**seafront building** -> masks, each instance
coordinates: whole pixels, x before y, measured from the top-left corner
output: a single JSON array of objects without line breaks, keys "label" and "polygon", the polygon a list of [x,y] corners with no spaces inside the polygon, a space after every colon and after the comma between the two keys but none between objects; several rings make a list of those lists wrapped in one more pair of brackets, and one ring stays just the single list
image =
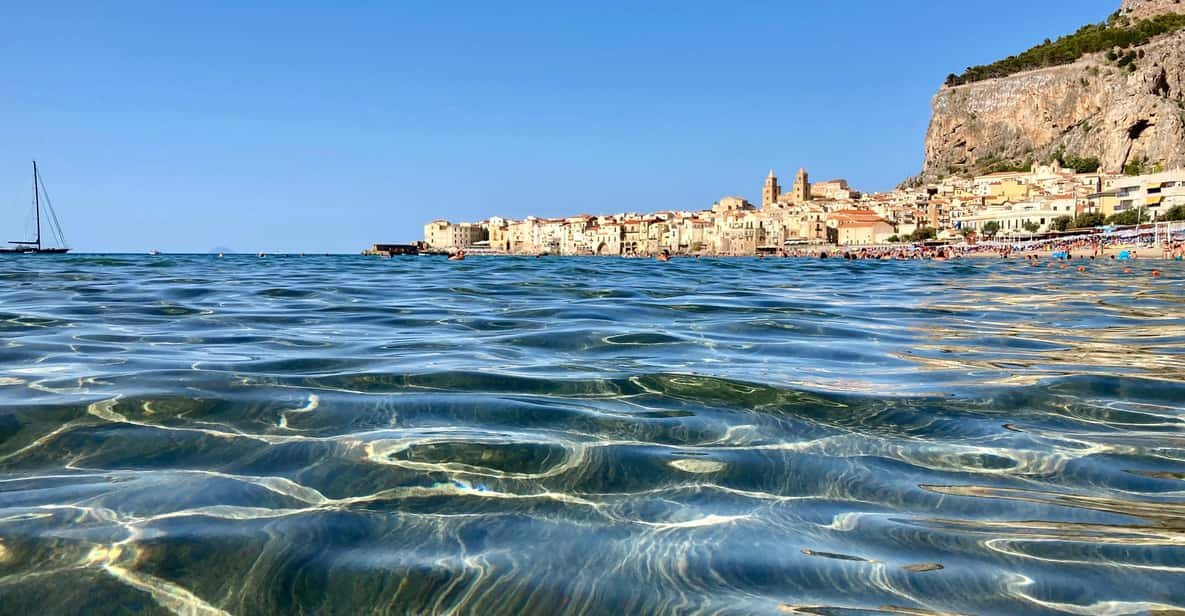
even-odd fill
[{"label": "seafront building", "polygon": [[424,234],[424,241],[431,247],[442,249],[458,249],[470,247],[488,237],[488,222],[479,224],[469,223],[452,224],[446,221],[439,220],[425,225]]},{"label": "seafront building", "polygon": [[932,237],[940,239],[974,238],[993,232],[1011,237],[1052,231],[1059,219],[1090,213],[1109,215],[1143,207],[1153,219],[1177,205],[1185,205],[1185,169],[1138,176],[1076,172],[1054,163],[1033,165],[1028,170],[1000,172],[971,178],[952,177],[930,185],[869,194],[852,188],[844,178],[811,184],[807,170],[799,169],[790,190],[784,192],[773,169],[763,181],[760,206],[738,196],[727,196],[704,209],[579,215],[560,218],[527,217],[519,220],[496,217],[475,223],[435,220],[424,226],[424,245],[432,250],[485,250],[498,254],[641,256],[667,251],[678,254],[751,255],[816,246],[867,246]]},{"label": "seafront building", "polygon": [[1089,196],[1093,209],[1108,216],[1132,210],[1145,210],[1151,219],[1156,219],[1162,213],[1174,207],[1185,205],[1185,170],[1177,170],[1136,177],[1124,176],[1109,178],[1103,182],[1102,190]]}]

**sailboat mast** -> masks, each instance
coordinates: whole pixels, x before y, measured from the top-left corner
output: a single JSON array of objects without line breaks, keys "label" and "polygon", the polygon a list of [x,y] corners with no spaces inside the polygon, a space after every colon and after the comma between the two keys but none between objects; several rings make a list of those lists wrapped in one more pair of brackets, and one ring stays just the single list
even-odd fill
[{"label": "sailboat mast", "polygon": [[37,164],[35,160],[33,162],[33,179],[35,195],[36,236],[36,246],[39,251],[41,248],[41,225],[39,205],[39,194],[38,179]]}]

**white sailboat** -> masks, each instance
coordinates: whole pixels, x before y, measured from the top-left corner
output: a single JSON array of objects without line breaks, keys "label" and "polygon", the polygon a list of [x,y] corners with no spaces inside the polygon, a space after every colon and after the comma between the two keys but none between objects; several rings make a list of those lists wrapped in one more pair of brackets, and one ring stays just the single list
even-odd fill
[{"label": "white sailboat", "polygon": [[[10,247],[0,247],[0,254],[64,254],[69,252],[61,227],[39,174],[36,161],[33,161],[33,174],[34,204],[36,223],[36,236],[34,240],[9,241]],[[52,236],[58,241],[59,247],[47,247],[43,245],[42,228],[41,204],[43,195],[49,215],[45,220]]]}]

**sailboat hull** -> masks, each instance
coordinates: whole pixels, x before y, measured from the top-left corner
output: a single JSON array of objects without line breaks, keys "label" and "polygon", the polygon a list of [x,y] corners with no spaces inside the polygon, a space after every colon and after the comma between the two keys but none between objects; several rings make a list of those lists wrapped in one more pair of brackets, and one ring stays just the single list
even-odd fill
[{"label": "sailboat hull", "polygon": [[39,249],[35,248],[0,248],[0,254],[65,254],[69,252],[69,249],[65,248],[43,248]]}]

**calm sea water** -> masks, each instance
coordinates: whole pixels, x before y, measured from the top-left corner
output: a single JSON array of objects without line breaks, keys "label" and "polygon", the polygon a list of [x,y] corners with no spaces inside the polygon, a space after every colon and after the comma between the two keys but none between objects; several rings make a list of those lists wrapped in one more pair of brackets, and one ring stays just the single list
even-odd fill
[{"label": "calm sea water", "polygon": [[1088,270],[1029,267],[1020,261],[974,260],[947,263],[756,260],[471,259],[455,263],[436,258],[85,256],[8,258],[0,262],[0,613],[362,614],[943,614],[1146,613],[1185,608],[1185,270],[1173,263],[1087,263]]}]

